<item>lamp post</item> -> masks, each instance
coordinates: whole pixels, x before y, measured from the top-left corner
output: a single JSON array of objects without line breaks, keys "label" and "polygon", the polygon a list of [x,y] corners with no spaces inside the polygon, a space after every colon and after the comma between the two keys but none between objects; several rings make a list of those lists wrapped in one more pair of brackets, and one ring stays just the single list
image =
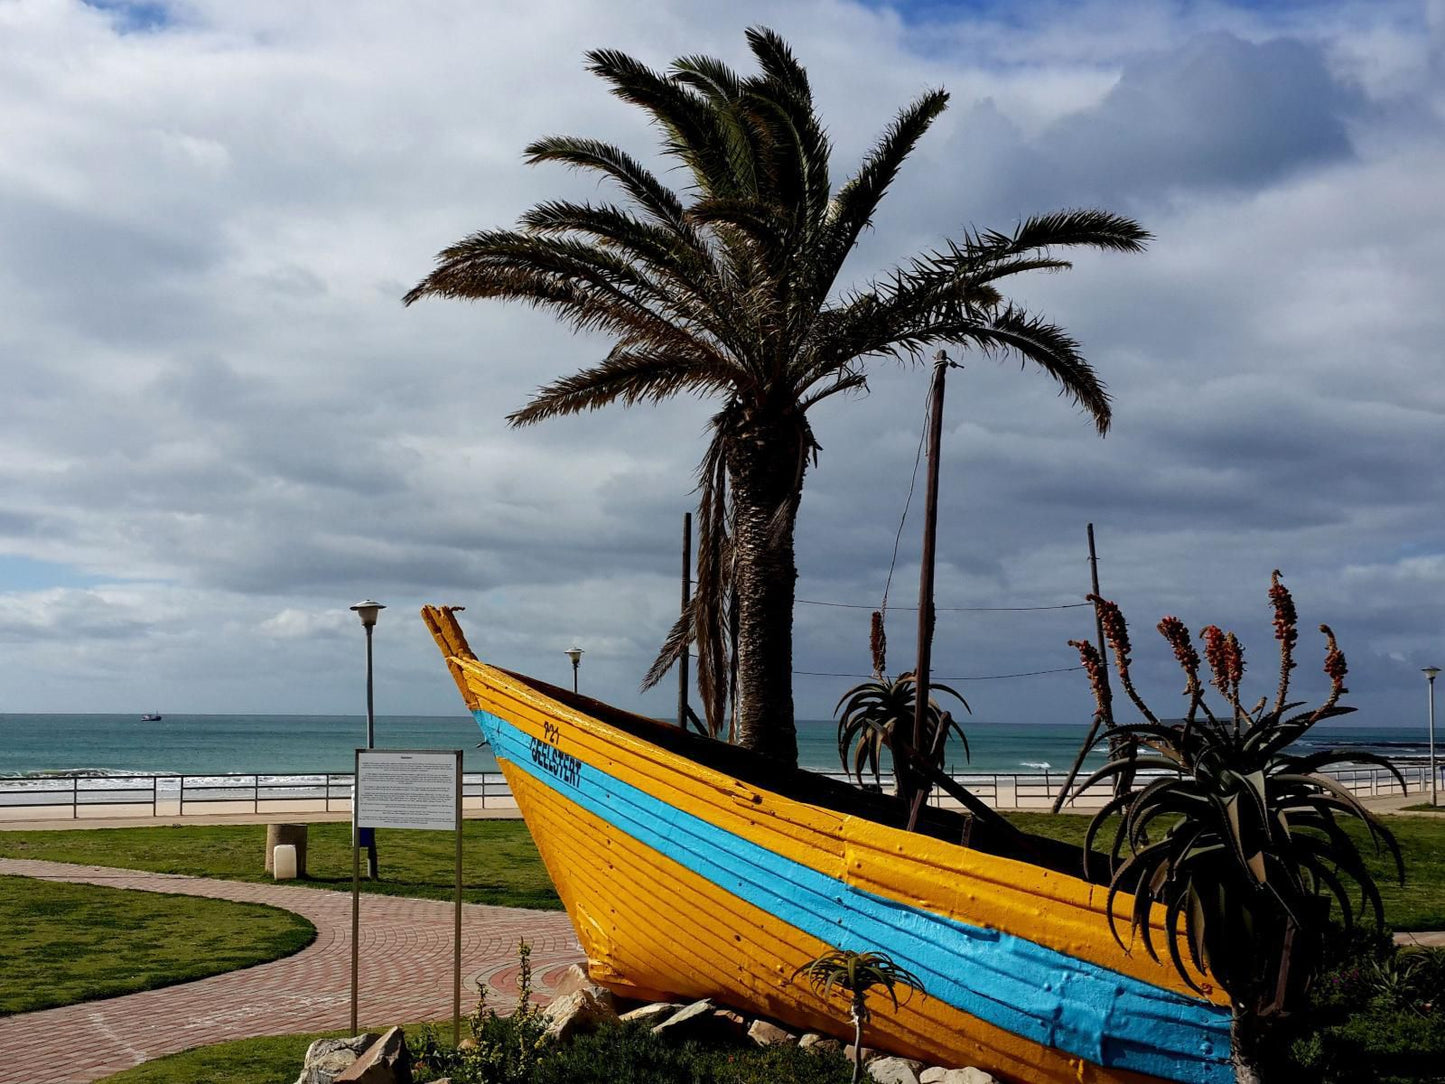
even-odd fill
[{"label": "lamp post", "polygon": [[1441,673],[1441,669],[1437,667],[1427,667],[1422,669],[1428,680],[1429,758],[1430,786],[1430,802],[1432,806],[1437,805],[1437,772],[1435,746],[1435,710],[1434,683],[1437,676]]},{"label": "lamp post", "polygon": [[[384,605],[368,599],[349,608],[357,613],[365,631],[366,651],[366,749],[374,748],[374,694],[372,636],[380,611]],[[355,844],[366,846],[368,855],[368,879],[378,880],[378,861],[374,829],[364,828],[359,830],[359,837]]]},{"label": "lamp post", "polygon": [[584,651],[580,648],[574,645],[565,651],[571,662],[574,680],[574,694],[578,692],[578,673],[580,665],[580,659]]}]

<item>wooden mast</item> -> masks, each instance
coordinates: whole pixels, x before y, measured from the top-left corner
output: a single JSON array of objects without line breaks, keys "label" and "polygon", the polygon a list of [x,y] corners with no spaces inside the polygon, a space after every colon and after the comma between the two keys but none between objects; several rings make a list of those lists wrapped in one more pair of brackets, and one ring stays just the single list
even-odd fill
[{"label": "wooden mast", "polygon": [[946,371],[949,363],[946,353],[941,349],[936,354],[930,397],[927,470],[924,528],[919,589],[917,665],[915,673],[916,706],[909,755],[898,759],[895,772],[908,764],[900,794],[910,803],[910,828],[915,821],[924,791],[923,773],[915,771],[909,759],[924,756],[925,721],[930,689],[931,643],[935,624],[934,587],[941,435]]}]

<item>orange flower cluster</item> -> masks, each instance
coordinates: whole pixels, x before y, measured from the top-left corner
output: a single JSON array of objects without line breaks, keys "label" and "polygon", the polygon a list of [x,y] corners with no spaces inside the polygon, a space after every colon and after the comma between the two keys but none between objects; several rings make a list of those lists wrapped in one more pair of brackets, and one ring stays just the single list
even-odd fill
[{"label": "orange flower cluster", "polygon": [[1127,679],[1131,647],[1126,622],[1119,607],[1115,602],[1090,594],[1086,598],[1095,603],[1097,613],[1102,623],[1106,637],[1114,655],[1116,667],[1122,677]]},{"label": "orange flower cluster", "polygon": [[1344,653],[1339,649],[1333,632],[1328,625],[1322,624],[1318,627],[1327,638],[1327,650],[1323,667],[1325,674],[1331,678],[1332,686],[1330,703],[1349,690],[1344,685],[1344,679],[1347,674],[1347,663]]},{"label": "orange flower cluster", "polygon": [[1237,703],[1245,667],[1242,646],[1233,633],[1225,633],[1217,626],[1211,624],[1200,631],[1205,643],[1205,655],[1213,675],[1210,681],[1231,704]]},{"label": "orange flower cluster", "polygon": [[1088,641],[1070,640],[1067,644],[1077,649],[1096,701],[1096,713],[1098,718],[1107,721],[1111,720],[1112,695],[1106,676],[1104,660],[1095,646]]}]

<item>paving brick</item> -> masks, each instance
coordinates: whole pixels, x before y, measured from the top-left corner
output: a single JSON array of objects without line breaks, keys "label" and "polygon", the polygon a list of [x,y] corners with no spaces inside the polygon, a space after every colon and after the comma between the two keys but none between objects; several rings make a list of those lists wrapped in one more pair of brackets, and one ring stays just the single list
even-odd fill
[{"label": "paving brick", "polygon": [[[343,1029],[349,1026],[351,893],[284,885],[243,883],[30,860],[0,859],[0,874],[268,904],[300,914],[317,927],[317,939],[301,953],[268,964],[163,989],[0,1019],[0,1084],[88,1084],[138,1063],[195,1046],[264,1035]],[[362,895],[359,1017],[362,1028],[451,1016],[454,903]],[[478,978],[488,984],[489,1004],[504,1011],[516,1003],[516,947],[522,938],[530,942],[538,1002],[550,999],[550,982],[584,959],[566,914],[469,904],[463,906],[462,955],[463,1013],[471,1006]]]}]

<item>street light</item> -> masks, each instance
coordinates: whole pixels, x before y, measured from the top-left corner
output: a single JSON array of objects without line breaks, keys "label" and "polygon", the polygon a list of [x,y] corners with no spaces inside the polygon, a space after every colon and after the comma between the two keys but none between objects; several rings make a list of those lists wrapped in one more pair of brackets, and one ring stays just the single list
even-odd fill
[{"label": "street light", "polygon": [[578,692],[578,672],[580,665],[580,659],[584,651],[575,645],[564,651],[571,661],[574,680],[574,694]]},{"label": "street light", "polygon": [[[374,748],[374,697],[372,635],[379,613],[385,606],[369,599],[349,607],[358,614],[365,631],[366,647],[366,709],[367,713],[366,748]],[[356,844],[366,846],[368,854],[368,877],[373,880],[378,879],[378,861],[374,829],[364,828],[359,830],[360,834]]]},{"label": "street light", "polygon": [[1441,669],[1437,667],[1426,667],[1421,670],[1427,676],[1429,693],[1429,744],[1430,802],[1432,806],[1437,805],[1437,775],[1435,745],[1435,709],[1434,686],[1435,678],[1441,673]]}]

